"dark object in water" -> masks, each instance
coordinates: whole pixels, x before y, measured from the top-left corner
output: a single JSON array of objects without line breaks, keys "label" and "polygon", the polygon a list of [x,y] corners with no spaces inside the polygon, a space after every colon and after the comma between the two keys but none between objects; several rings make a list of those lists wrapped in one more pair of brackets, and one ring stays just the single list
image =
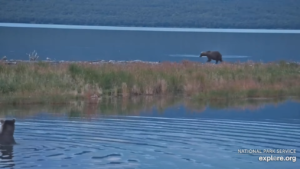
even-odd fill
[{"label": "dark object in water", "polygon": [[14,144],[16,143],[14,139],[15,122],[15,119],[9,120],[5,120],[1,119],[0,137],[0,144],[5,145]]},{"label": "dark object in water", "polygon": [[216,65],[218,62],[218,61],[222,62],[223,60],[222,61],[222,56],[220,52],[216,51],[204,51],[206,52],[201,52],[200,56],[198,57],[207,56],[208,60],[206,61],[209,62],[212,60],[216,60]]}]

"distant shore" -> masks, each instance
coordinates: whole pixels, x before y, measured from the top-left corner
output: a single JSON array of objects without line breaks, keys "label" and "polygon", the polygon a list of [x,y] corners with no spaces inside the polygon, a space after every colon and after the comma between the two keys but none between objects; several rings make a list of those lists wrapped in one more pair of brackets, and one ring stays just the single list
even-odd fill
[{"label": "distant shore", "polygon": [[177,0],[175,4],[173,0],[153,0],[149,1],[133,0],[129,1],[111,0],[107,1],[89,0],[72,2],[68,0],[54,1],[42,1],[38,0],[22,1],[11,0],[1,3],[0,10],[0,22],[5,23],[9,22],[14,23],[62,24],[67,25],[105,25],[125,27],[161,27],[170,28],[174,27],[181,28],[221,28],[250,29],[300,29],[299,10],[300,2],[296,0],[272,0],[272,2],[259,0],[244,1],[234,0],[203,0],[199,1],[191,0]]},{"label": "distant shore", "polygon": [[0,102],[12,101],[16,98],[22,98],[18,100],[34,100],[39,103],[39,98],[44,102],[59,102],[63,100],[74,99],[81,99],[93,102],[105,97],[128,97],[138,95],[168,95],[181,94],[198,99],[220,99],[259,98],[289,96],[300,96],[300,65],[297,63],[280,62],[264,63],[251,62],[239,63],[228,63],[224,62],[218,65],[187,61],[177,62],[168,62],[156,63],[139,61],[131,62],[62,62],[41,62],[15,62],[16,64],[7,65],[8,61],[1,61],[0,66]]}]

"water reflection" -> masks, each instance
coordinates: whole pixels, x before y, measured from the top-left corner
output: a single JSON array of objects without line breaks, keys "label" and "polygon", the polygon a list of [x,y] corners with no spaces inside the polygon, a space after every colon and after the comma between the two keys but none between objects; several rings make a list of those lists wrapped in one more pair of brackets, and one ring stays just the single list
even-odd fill
[{"label": "water reflection", "polygon": [[14,168],[15,164],[14,163],[13,156],[14,158],[13,151],[13,146],[11,145],[0,145],[0,149],[1,153],[0,160],[2,163],[5,163],[5,165],[0,167],[4,168]]},{"label": "water reflection", "polygon": [[[74,102],[69,105],[1,105],[0,113],[1,117],[13,117],[17,118],[16,124],[15,137],[17,144],[13,147],[0,147],[1,154],[0,163],[0,168],[70,168],[74,169],[85,168],[145,168],[149,169],[156,168],[226,168],[241,168],[245,169],[258,168],[299,168],[299,162],[259,162],[259,155],[249,154],[237,154],[238,149],[300,149],[300,117],[299,100],[287,98],[275,99],[247,100],[200,101],[182,97],[150,97],[142,97],[111,99],[104,99],[94,102]],[[300,154],[297,150],[297,154],[281,154],[285,156],[296,156],[299,160]]]},{"label": "water reflection", "polygon": [[207,109],[220,110],[237,110],[242,112],[246,110],[258,110],[269,105],[277,106],[291,100],[298,103],[300,99],[296,97],[292,98],[258,99],[241,99],[219,100],[208,101],[202,100],[196,100],[179,96],[166,96],[162,97],[158,96],[136,96],[138,97],[124,98],[103,98],[96,101],[85,102],[83,101],[73,101],[69,104],[24,104],[16,105],[10,104],[0,105],[0,117],[10,117],[27,118],[42,113],[50,113],[55,116],[67,116],[71,118],[78,117],[82,117],[89,118],[106,115],[136,115],[153,114],[154,110],[163,114],[170,108],[183,106],[188,112],[201,113],[207,111]]}]

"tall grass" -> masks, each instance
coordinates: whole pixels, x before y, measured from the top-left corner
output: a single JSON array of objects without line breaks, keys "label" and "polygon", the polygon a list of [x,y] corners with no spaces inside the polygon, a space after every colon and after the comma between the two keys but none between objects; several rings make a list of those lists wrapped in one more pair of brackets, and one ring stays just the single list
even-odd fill
[{"label": "tall grass", "polygon": [[66,98],[71,97],[90,99],[99,96],[120,96],[127,97],[135,95],[156,95],[183,94],[187,96],[195,96],[201,99],[236,98],[259,97],[275,97],[287,95],[300,95],[300,67],[298,64],[282,62],[276,63],[266,63],[266,64],[250,62],[244,63],[223,63],[218,65],[197,63],[197,62],[184,61],[179,63],[170,62],[166,62],[156,65],[144,63],[114,64],[103,64],[99,65],[83,64],[65,64],[52,65],[45,63],[37,63],[31,64],[21,63],[12,66],[8,65],[0,64],[0,98],[11,97],[20,97],[24,98],[35,97],[40,97],[44,98],[62,96]]}]

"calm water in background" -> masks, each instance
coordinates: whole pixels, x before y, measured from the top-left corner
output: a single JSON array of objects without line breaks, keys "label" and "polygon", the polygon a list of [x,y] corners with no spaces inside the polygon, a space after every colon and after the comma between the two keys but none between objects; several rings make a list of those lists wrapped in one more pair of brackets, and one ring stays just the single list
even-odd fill
[{"label": "calm water in background", "polygon": [[[236,101],[232,100],[220,102],[209,103],[169,98],[157,98],[149,97],[126,100],[115,100],[105,101],[95,104],[75,103],[71,106],[60,105],[54,106],[48,105],[14,106],[10,105],[2,106],[0,112],[2,117],[10,118],[14,116],[17,120],[16,125],[15,138],[18,144],[13,147],[1,147],[2,155],[0,159],[0,168],[65,168],[75,169],[84,168],[145,168],[149,169],[164,168],[186,168],[235,169],[239,168],[244,169],[261,168],[296,169],[300,167],[299,161],[295,162],[260,162],[258,159],[260,155],[246,154],[239,154],[237,149],[297,149],[297,153],[288,155],[300,158],[300,116],[299,101],[287,99],[277,100],[242,100]],[[288,154],[271,154],[287,156]]]},{"label": "calm water in background", "polygon": [[[300,141],[300,107],[299,101],[285,100],[235,100],[220,102],[193,102],[188,100],[164,98],[145,97],[128,100],[112,100],[95,104],[75,103],[71,106],[57,105],[38,105],[8,106],[0,105],[0,117],[13,117],[17,119],[16,125],[15,138],[18,144],[12,147],[1,147],[0,168],[75,168],[190,168],[210,168],[214,169],[225,168],[235,169],[260,168],[300,168],[299,162],[259,162],[258,155],[244,154],[238,154],[237,150],[242,148],[253,149],[298,149],[297,154],[291,154],[299,159]],[[179,61],[185,59],[194,61],[205,62],[206,58],[201,59],[197,57],[202,50],[218,50],[222,52],[225,61],[245,61],[249,60],[265,62],[283,60],[300,61],[299,53],[300,31],[254,30],[175,29],[150,29],[133,28],[62,26],[48,25],[0,24],[0,57],[5,55],[10,59],[29,59],[26,54],[36,50],[43,61],[47,57],[58,60],[131,60],[160,61]]]},{"label": "calm water in background", "polygon": [[10,24],[0,23],[0,57],[5,55],[10,59],[29,59],[26,54],[36,50],[43,61],[47,57],[58,60],[134,60],[157,61],[180,61],[185,59],[194,61],[205,62],[206,58],[199,59],[198,57],[201,51],[210,50],[219,50],[224,56],[224,60],[229,62],[253,60],[266,62],[282,60],[295,61],[299,62],[300,58],[299,54],[300,34],[300,30],[254,30],[208,29],[191,29],[169,28],[142,28],[108,27],[78,26],[52,25],[22,24]]}]

